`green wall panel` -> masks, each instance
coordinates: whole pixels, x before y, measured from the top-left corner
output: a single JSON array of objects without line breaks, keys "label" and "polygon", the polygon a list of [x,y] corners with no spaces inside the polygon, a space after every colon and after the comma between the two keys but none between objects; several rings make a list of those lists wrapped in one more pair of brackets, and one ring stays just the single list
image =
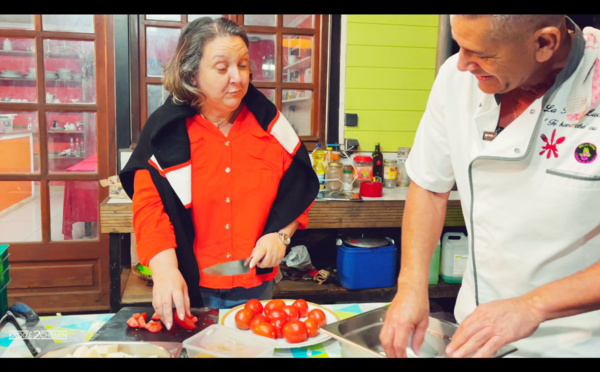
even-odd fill
[{"label": "green wall panel", "polygon": [[381,143],[383,152],[396,152],[398,147],[412,146],[416,129],[424,111],[431,87],[435,77],[438,29],[438,15],[347,15],[347,21],[344,106],[345,112],[358,114],[358,127],[344,127],[345,138],[357,138],[363,151],[372,151],[376,142]]}]

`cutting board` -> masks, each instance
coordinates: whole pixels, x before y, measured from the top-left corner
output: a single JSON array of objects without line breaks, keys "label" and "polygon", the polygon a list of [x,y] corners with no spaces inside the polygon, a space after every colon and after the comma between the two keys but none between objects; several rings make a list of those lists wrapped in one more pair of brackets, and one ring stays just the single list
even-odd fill
[{"label": "cutting board", "polygon": [[190,312],[198,318],[195,329],[191,330],[180,328],[175,322],[169,331],[164,327],[160,332],[153,333],[143,328],[132,328],[128,326],[126,322],[133,314],[146,312],[149,321],[155,310],[151,307],[123,307],[97,331],[90,341],[134,341],[157,342],[182,342],[186,339],[198,333],[212,324],[217,324],[219,311],[213,308],[192,308]]}]

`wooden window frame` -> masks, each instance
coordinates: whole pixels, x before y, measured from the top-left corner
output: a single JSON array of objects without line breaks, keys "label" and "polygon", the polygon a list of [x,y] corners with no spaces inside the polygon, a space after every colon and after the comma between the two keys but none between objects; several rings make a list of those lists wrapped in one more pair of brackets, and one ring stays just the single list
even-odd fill
[{"label": "wooden window frame", "polygon": [[[313,51],[313,83],[283,82],[280,74],[276,74],[275,82],[252,82],[258,88],[264,88],[275,89],[275,99],[276,105],[281,111],[282,105],[282,91],[286,89],[307,89],[312,91],[311,135],[300,137],[310,151],[318,143],[325,144],[327,115],[327,93],[330,15],[315,14],[314,28],[301,28],[283,27],[283,14],[277,14],[277,26],[273,27],[261,26],[243,26],[248,33],[258,33],[275,35],[277,52],[276,71],[282,71],[282,38],[284,34],[307,35],[314,37],[315,47]],[[131,92],[139,92],[139,94],[132,94],[131,99],[132,114],[131,121],[132,125],[131,132],[132,148],[137,143],[141,129],[147,119],[147,88],[148,84],[162,85],[162,77],[148,77],[146,67],[146,28],[155,26],[170,28],[183,28],[188,22],[186,14],[181,14],[180,21],[147,20],[143,14],[130,17],[132,24],[130,31],[130,65],[132,69]],[[222,15],[243,25],[244,19],[244,15]],[[139,73],[134,73],[137,68]]]}]

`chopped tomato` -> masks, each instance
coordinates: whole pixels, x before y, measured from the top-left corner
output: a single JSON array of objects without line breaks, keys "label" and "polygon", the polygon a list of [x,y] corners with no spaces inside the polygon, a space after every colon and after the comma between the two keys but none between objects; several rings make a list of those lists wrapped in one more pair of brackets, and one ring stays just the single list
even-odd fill
[{"label": "chopped tomato", "polygon": [[194,322],[192,317],[187,315],[186,314],[183,320],[180,319],[178,315],[173,316],[173,317],[178,325],[183,328],[191,330],[196,328],[195,322]]},{"label": "chopped tomato", "polygon": [[151,320],[158,320],[156,321],[160,320],[160,317],[158,313],[154,313],[151,318]]},{"label": "chopped tomato", "polygon": [[138,320],[132,317],[127,321],[127,325],[132,328],[138,328],[139,326]]},{"label": "chopped tomato", "polygon": [[145,312],[141,313],[136,313],[131,316],[136,319],[138,319],[141,315],[145,321],[147,318],[147,313]]},{"label": "chopped tomato", "polygon": [[146,329],[153,333],[156,333],[163,329],[162,322],[154,320],[150,320],[145,326]]}]

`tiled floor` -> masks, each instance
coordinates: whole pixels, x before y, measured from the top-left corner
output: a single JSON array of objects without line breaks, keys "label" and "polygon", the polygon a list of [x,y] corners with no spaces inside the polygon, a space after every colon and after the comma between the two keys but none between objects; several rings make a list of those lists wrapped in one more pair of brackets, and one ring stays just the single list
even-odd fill
[{"label": "tiled floor", "polygon": [[[33,198],[14,211],[0,217],[0,242],[16,242],[37,241],[41,241],[41,211],[39,191],[38,185],[35,185]],[[50,186],[51,236],[51,240],[63,240],[62,229],[63,201],[64,195],[64,186]]]}]

